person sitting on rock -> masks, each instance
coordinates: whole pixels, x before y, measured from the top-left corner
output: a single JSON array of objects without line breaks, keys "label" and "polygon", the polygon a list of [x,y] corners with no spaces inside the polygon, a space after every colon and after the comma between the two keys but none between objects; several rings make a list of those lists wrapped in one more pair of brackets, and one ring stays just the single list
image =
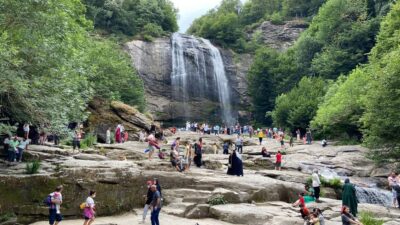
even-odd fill
[{"label": "person sitting on rock", "polygon": [[342,224],[345,225],[349,225],[353,224],[358,225],[364,225],[354,217],[350,212],[350,208],[348,206],[344,205],[342,207],[341,214]]},{"label": "person sitting on rock", "polygon": [[171,150],[170,156],[170,160],[173,167],[175,167],[178,172],[182,172],[182,161],[179,155],[179,154],[176,149],[172,149],[174,150]]},{"label": "person sitting on rock", "polygon": [[309,216],[308,224],[311,225],[320,225],[320,222],[317,214],[315,213],[311,213]]},{"label": "person sitting on rock", "polygon": [[300,208],[301,217],[304,219],[308,219],[309,213],[310,215],[309,211],[306,206],[304,197],[304,193],[299,193],[299,198],[296,202],[291,205],[294,207],[295,207],[299,206]]},{"label": "person sitting on rock", "polygon": [[313,211],[314,214],[316,214],[319,220],[320,225],[325,225],[325,219],[323,215],[321,210],[318,208],[314,208]]},{"label": "person sitting on rock", "polygon": [[309,186],[307,183],[305,186],[305,195],[304,197],[305,203],[314,202],[315,200],[315,198],[314,189]]},{"label": "person sitting on rock", "polygon": [[263,157],[267,157],[270,158],[271,156],[271,154],[267,151],[266,147],[262,147],[261,153]]}]

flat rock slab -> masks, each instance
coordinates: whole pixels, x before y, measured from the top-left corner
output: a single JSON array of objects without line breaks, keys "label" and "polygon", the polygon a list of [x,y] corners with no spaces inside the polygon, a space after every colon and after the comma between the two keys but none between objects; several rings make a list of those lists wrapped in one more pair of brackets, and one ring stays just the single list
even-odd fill
[{"label": "flat rock slab", "polygon": [[86,154],[80,153],[82,154],[74,155],[73,158],[82,160],[99,161],[104,161],[108,159],[107,157],[100,155]]}]

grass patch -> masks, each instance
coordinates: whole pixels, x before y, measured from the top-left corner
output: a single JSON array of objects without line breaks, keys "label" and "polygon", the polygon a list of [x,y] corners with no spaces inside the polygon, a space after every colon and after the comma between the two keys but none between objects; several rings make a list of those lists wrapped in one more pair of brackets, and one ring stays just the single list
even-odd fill
[{"label": "grass patch", "polygon": [[384,223],[384,221],[376,218],[374,217],[373,213],[372,213],[368,211],[362,211],[359,216],[361,221],[363,225],[383,225]]},{"label": "grass patch", "polygon": [[211,197],[207,200],[207,204],[211,205],[212,206],[217,205],[221,205],[229,203],[224,199],[224,196],[220,195],[216,195]]},{"label": "grass patch", "polygon": [[41,162],[39,160],[35,160],[31,162],[28,162],[26,165],[26,173],[29,174],[34,174],[38,173],[39,170],[41,166]]}]

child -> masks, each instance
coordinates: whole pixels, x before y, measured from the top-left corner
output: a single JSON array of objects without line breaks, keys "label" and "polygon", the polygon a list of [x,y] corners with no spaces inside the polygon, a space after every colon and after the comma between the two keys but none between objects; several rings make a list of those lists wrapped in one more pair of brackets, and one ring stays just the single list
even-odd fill
[{"label": "child", "polygon": [[281,171],[282,155],[280,151],[279,150],[276,156],[275,170],[277,170]]}]

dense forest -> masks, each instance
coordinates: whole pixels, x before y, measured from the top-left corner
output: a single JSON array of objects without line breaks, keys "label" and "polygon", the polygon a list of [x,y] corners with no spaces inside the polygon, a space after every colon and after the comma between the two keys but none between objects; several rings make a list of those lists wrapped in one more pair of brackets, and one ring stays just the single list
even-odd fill
[{"label": "dense forest", "polygon": [[[318,138],[333,138],[348,141],[362,141],[372,149],[371,156],[379,161],[395,159],[400,156],[399,139],[395,133],[400,127],[399,119],[400,97],[399,86],[400,62],[399,57],[400,47],[400,2],[388,0],[349,0],[299,1],[249,0],[243,5],[237,0],[224,0],[220,6],[195,21],[187,32],[211,39],[222,46],[229,47],[237,52],[254,52],[254,60],[248,75],[249,91],[252,102],[252,113],[255,125],[277,126],[292,131],[299,129],[304,130],[310,127]],[[250,38],[249,33],[264,21],[281,24],[294,19],[309,22],[309,28],[303,33],[293,46],[284,52],[278,52]]]},{"label": "dense forest", "polygon": [[[176,12],[169,1],[163,0],[102,1],[58,0],[3,0],[0,8],[0,118],[9,118],[8,124],[29,122],[34,126],[46,127],[50,132],[65,133],[67,123],[84,121],[87,117],[87,105],[95,97],[107,100],[119,100],[143,110],[145,106],[143,84],[132,66],[129,58],[116,41],[118,36],[126,35],[133,36],[140,34],[149,38],[163,34],[177,29]],[[7,133],[11,128],[5,123],[0,124],[0,134]]]}]

